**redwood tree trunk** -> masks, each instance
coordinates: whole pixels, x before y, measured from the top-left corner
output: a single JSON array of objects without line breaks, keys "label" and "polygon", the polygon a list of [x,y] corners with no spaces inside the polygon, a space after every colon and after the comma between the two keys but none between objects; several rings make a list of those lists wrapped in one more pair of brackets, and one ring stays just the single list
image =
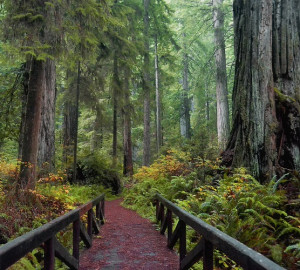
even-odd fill
[{"label": "redwood tree trunk", "polygon": [[162,145],[162,136],[161,117],[161,102],[159,84],[159,63],[158,50],[158,46],[157,35],[155,38],[155,78],[156,98],[156,144],[157,152],[159,152],[160,148]]},{"label": "redwood tree trunk", "polygon": [[228,137],[230,132],[229,119],[228,94],[227,89],[226,61],[225,47],[224,30],[224,14],[222,10],[222,6],[223,0],[213,0],[213,8],[214,36],[215,44],[216,48],[215,51],[216,73],[216,86],[217,108],[217,122],[218,140],[220,149],[223,150],[225,149]]},{"label": "redwood tree trunk", "polygon": [[151,154],[150,149],[150,142],[151,144],[150,137],[150,75],[149,68],[150,64],[149,47],[149,10],[150,0],[144,0],[144,56],[143,79],[144,101],[144,126],[143,149],[143,166],[150,166],[150,158]]},{"label": "redwood tree trunk", "polygon": [[113,137],[112,151],[113,161],[113,166],[116,166],[117,164],[117,124],[118,104],[118,97],[120,85],[120,83],[118,71],[118,57],[116,52],[114,53],[113,70],[113,83],[112,81],[113,89]]},{"label": "redwood tree trunk", "polygon": [[[78,110],[77,103],[77,93],[79,88],[76,87],[76,83],[71,83],[68,87],[65,94],[64,99],[64,109],[63,132],[63,160],[65,164],[69,180],[73,182],[72,175],[74,160],[75,146],[75,142],[77,134],[77,122],[78,124],[77,115]],[[74,77],[76,76],[69,71],[67,73],[68,80],[70,77]],[[74,82],[74,78],[70,79]]]},{"label": "redwood tree trunk", "polygon": [[24,119],[24,131],[22,147],[22,154],[20,174],[20,178],[18,182],[18,188],[21,189],[28,188],[33,189],[35,188],[36,172],[39,138],[39,133],[41,122],[41,112],[42,106],[43,94],[45,90],[45,62],[34,58],[31,62],[31,66],[29,75],[28,92],[26,106],[26,111]]},{"label": "redwood tree trunk", "polygon": [[[299,139],[300,135],[299,98],[299,52],[299,9],[299,0],[288,1],[284,0],[280,1],[261,0],[257,1],[236,1],[234,3],[234,14],[236,65],[235,84],[233,94],[233,127],[227,150],[224,154],[225,159],[232,154],[233,156],[230,162],[235,166],[247,166],[254,175],[262,181],[270,179],[274,174],[279,165],[288,169],[299,169]],[[277,98],[273,92],[277,93]]]},{"label": "redwood tree trunk", "polygon": [[182,108],[180,120],[181,131],[181,135],[188,139],[192,138],[191,137],[191,133],[190,114],[190,108],[191,106],[189,96],[189,83],[188,79],[189,67],[189,62],[188,55],[185,51],[183,58],[183,83],[182,104]]},{"label": "redwood tree trunk", "polygon": [[54,159],[55,153],[55,114],[56,92],[56,71],[55,64],[53,60],[47,59],[45,65],[45,77],[46,89],[43,96],[42,114],[42,118],[39,137],[38,164],[40,168],[43,167],[48,171],[52,171],[55,167],[55,163]]},{"label": "redwood tree trunk", "polygon": [[288,1],[286,0],[278,0],[273,2],[273,69],[276,100],[276,113],[279,124],[277,135],[277,148],[278,156],[278,166],[292,170],[300,170],[300,36],[300,0],[294,0]]},{"label": "redwood tree trunk", "polygon": [[124,151],[124,155],[123,174],[126,176],[130,176],[130,178],[133,174],[133,169],[132,150],[131,129],[131,113],[130,94],[129,83],[130,71],[128,67],[125,67],[124,78],[124,105],[123,109],[124,127],[123,143]]}]

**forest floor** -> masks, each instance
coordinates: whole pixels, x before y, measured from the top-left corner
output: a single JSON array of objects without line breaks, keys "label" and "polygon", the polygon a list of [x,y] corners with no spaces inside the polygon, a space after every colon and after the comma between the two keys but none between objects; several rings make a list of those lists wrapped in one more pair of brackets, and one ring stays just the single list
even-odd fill
[{"label": "forest floor", "polygon": [[93,245],[91,249],[87,250],[81,255],[80,262],[80,270],[109,269],[114,270],[123,269],[121,270],[140,269],[146,270],[165,269],[178,269],[179,265],[179,260],[177,254],[173,251],[168,249],[165,236],[160,235],[158,231],[155,230],[155,226],[150,221],[139,216],[133,211],[125,208],[120,205],[122,199],[106,202],[105,210],[106,216],[105,223],[101,230],[100,235],[94,239]]}]

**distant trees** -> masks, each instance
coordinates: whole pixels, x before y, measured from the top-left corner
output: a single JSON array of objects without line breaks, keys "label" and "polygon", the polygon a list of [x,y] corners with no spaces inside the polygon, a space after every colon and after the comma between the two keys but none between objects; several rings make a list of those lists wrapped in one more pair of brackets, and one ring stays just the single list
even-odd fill
[{"label": "distant trees", "polygon": [[224,27],[224,23],[223,0],[213,0],[213,15],[214,33],[215,51],[216,73],[216,89],[217,111],[217,122],[218,140],[220,149],[223,150],[225,149],[230,130],[229,115],[228,97],[227,84],[226,59],[225,48]]}]

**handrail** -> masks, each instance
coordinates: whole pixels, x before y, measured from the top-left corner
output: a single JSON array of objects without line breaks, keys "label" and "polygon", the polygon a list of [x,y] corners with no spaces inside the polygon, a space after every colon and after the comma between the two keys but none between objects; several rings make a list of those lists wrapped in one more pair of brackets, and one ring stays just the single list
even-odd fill
[{"label": "handrail", "polygon": [[[213,270],[213,249],[216,248],[226,254],[229,258],[233,260],[245,269],[266,270],[283,270],[284,268],[278,265],[264,256],[231,237],[177,206],[159,194],[156,194],[156,216],[158,221],[161,221],[161,234],[164,234],[168,228],[168,246],[171,250],[179,238],[180,242],[179,246],[180,260],[180,269],[188,269],[203,257],[203,265],[205,270]],[[186,225],[191,227],[202,236],[202,238],[196,247],[187,254],[186,247]],[[172,228],[172,214],[176,215],[180,219],[173,233]],[[165,207],[167,208],[165,213]]]},{"label": "handrail", "polygon": [[[53,220],[48,223],[17,238],[0,247],[0,270],[4,270],[16,262],[34,249],[43,246],[45,251],[44,264],[44,270],[53,270],[55,266],[55,257],[57,257],[63,261],[71,269],[79,269],[79,249],[80,237],[88,248],[92,245],[92,232],[99,233],[100,228],[100,224],[104,224],[104,213],[105,195],[101,193],[101,195],[87,203],[69,212],[64,215]],[[68,250],[59,243],[55,236],[60,231],[67,227],[67,226],[73,222],[73,255],[69,254]],[[88,212],[87,227],[87,230],[79,218]],[[96,215],[94,214],[93,207],[96,206]]]}]

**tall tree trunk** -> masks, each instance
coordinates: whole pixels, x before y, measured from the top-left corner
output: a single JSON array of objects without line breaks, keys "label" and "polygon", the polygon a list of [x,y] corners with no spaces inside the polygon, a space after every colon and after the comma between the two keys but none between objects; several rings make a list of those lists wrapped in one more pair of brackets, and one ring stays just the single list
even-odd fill
[{"label": "tall tree trunk", "polygon": [[273,4],[273,55],[272,53],[274,82],[276,99],[276,114],[279,125],[277,135],[277,159],[280,167],[286,168],[292,170],[300,170],[300,0],[294,0],[289,1],[285,0],[275,0]]},{"label": "tall tree trunk", "polygon": [[227,148],[224,157],[232,155],[232,166],[243,166],[248,167],[254,176],[263,181],[272,177],[275,172],[276,160],[276,133],[277,123],[275,110],[274,87],[272,67],[272,1],[268,0],[250,1],[244,1],[234,0],[234,19],[236,63],[235,82],[233,92],[233,127]]},{"label": "tall tree trunk", "polygon": [[24,131],[22,147],[22,157],[21,162],[20,177],[18,183],[18,188],[21,189],[28,188],[35,189],[36,172],[39,138],[39,133],[41,122],[41,116],[42,102],[43,94],[45,90],[45,62],[34,58],[31,62],[30,74],[29,75],[28,92],[26,106],[26,114],[24,118]]},{"label": "tall tree trunk", "polygon": [[117,123],[118,103],[118,97],[120,84],[118,70],[118,57],[116,52],[114,53],[113,72],[113,84],[112,82],[113,88],[113,135],[112,153],[113,159],[113,166],[115,167],[117,164]]},{"label": "tall tree trunk", "polygon": [[[67,78],[72,82],[68,86],[64,98],[64,110],[63,133],[63,158],[66,168],[68,176],[69,181],[73,181],[74,160],[75,148],[75,142],[77,134],[77,128],[78,118],[77,120],[78,111],[77,100],[79,100],[79,95],[78,78],[80,84],[80,77],[77,72],[77,83],[74,78],[76,78],[75,74],[67,70]],[[78,93],[78,99],[76,98]]]},{"label": "tall tree trunk", "polygon": [[126,176],[130,176],[130,178],[133,174],[133,167],[132,150],[131,129],[131,112],[130,93],[129,84],[130,72],[129,67],[125,67],[124,78],[124,105],[123,109],[124,127],[123,143],[124,151],[123,173]]},{"label": "tall tree trunk", "polygon": [[75,116],[74,137],[74,143],[73,162],[73,183],[76,183],[77,181],[77,157],[78,141],[78,137],[79,117],[79,102],[80,94],[81,74],[81,65],[80,61],[78,61],[77,72],[76,92],[75,107]]},{"label": "tall tree trunk", "polygon": [[150,140],[150,74],[149,69],[150,65],[149,46],[149,10],[150,0],[144,0],[144,56],[143,79],[144,102],[144,126],[143,149],[143,166],[150,166],[151,151],[150,146],[151,141]]},{"label": "tall tree trunk", "polygon": [[31,59],[28,59],[25,63],[23,67],[23,77],[22,82],[23,86],[22,101],[21,122],[20,127],[19,142],[18,155],[18,159],[21,160],[22,158],[22,154],[24,137],[26,117],[26,109],[28,97],[29,86],[29,82],[31,65]]},{"label": "tall tree trunk", "polygon": [[[191,108],[191,107],[189,95],[189,84],[188,80],[189,68],[189,62],[188,55],[185,51],[183,57],[183,83],[182,104],[182,109],[180,121],[181,125],[181,135],[190,140],[191,136],[190,112]],[[184,45],[185,49],[186,51],[186,45],[185,47]]]},{"label": "tall tree trunk", "polygon": [[227,86],[226,63],[225,47],[224,30],[224,14],[222,8],[223,0],[213,0],[213,11],[214,33],[214,37],[216,49],[215,50],[216,74],[216,86],[217,108],[217,122],[218,140],[220,149],[224,150],[226,146],[227,140],[229,136],[230,131],[229,122],[229,116],[228,97]]},{"label": "tall tree trunk", "polygon": [[42,118],[39,137],[38,165],[41,169],[42,166],[47,171],[52,171],[55,167],[55,163],[54,159],[55,153],[55,114],[56,92],[56,71],[55,64],[53,60],[47,59],[45,65],[45,77],[46,89],[43,96],[42,114]]},{"label": "tall tree trunk", "polygon": [[93,152],[102,147],[103,135],[103,124],[102,126],[103,117],[101,109],[99,105],[98,105],[96,109],[96,116],[94,124],[94,133],[92,137],[91,150]]},{"label": "tall tree trunk", "polygon": [[155,76],[156,96],[156,144],[157,152],[159,152],[160,148],[162,145],[162,137],[161,118],[161,101],[160,97],[159,80],[159,64],[158,49],[158,45],[157,36],[155,36]]}]

